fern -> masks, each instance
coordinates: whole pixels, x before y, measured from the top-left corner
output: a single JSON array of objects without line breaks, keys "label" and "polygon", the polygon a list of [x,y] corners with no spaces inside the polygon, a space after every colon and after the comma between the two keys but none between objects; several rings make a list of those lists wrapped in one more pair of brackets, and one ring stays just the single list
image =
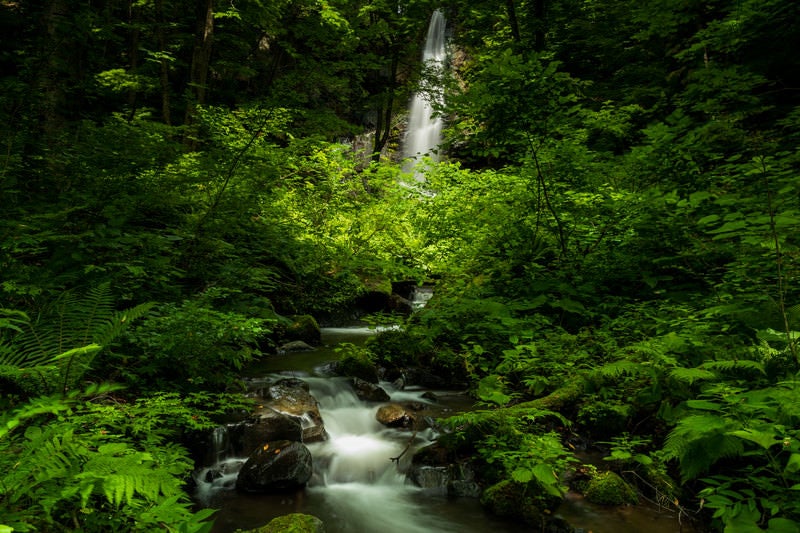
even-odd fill
[{"label": "fern", "polygon": [[48,307],[33,321],[25,320],[25,315],[4,310],[4,314],[12,316],[0,324],[17,331],[15,335],[0,339],[0,376],[11,380],[25,388],[31,386],[22,379],[34,375],[39,379],[40,392],[68,391],[77,384],[89,368],[95,357],[113,341],[131,321],[141,317],[152,307],[152,303],[142,304],[124,311],[116,311],[110,285],[106,283],[91,289],[83,296],[68,291]]},{"label": "fern", "polygon": [[705,472],[715,463],[722,458],[740,456],[744,450],[741,440],[729,433],[734,430],[739,428],[738,424],[715,414],[708,413],[691,415],[681,419],[667,438],[663,449],[667,459],[674,458],[679,461],[681,473],[684,481],[690,480]]},{"label": "fern", "polygon": [[686,383],[690,385],[697,381],[709,380],[717,378],[717,374],[703,368],[691,368],[677,367],[670,370],[670,377],[679,381]]},{"label": "fern", "polygon": [[757,361],[742,359],[736,359],[732,360],[724,360],[708,361],[699,366],[702,368],[712,370],[716,370],[728,372],[730,371],[747,370],[755,371],[761,374],[766,374],[763,364]]},{"label": "fern", "polygon": [[[158,435],[149,434],[140,440],[129,437],[130,405],[102,404],[81,400],[81,395],[72,393],[66,397],[47,397],[34,400],[0,418],[0,469],[5,473],[0,479],[0,513],[3,523],[19,531],[54,531],[68,518],[81,531],[143,530],[208,531],[210,512],[192,513],[182,484],[192,465],[185,449],[176,444],[165,443]],[[123,416],[109,417],[107,407],[115,407],[123,412]],[[92,387],[85,394],[93,396],[108,390],[102,387]],[[150,417],[146,411],[136,410],[140,417]]]},{"label": "fern", "polygon": [[604,365],[596,370],[602,377],[616,378],[628,375],[636,375],[644,371],[644,369],[641,363],[628,360],[620,360]]}]

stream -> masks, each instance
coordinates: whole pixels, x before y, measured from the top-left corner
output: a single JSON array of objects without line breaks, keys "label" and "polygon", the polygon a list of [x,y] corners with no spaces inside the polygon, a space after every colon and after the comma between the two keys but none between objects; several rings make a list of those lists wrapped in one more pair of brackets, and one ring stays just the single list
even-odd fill
[{"label": "stream", "polygon": [[[309,384],[311,393],[317,399],[329,440],[306,444],[313,457],[314,473],[306,488],[290,494],[246,494],[233,489],[238,469],[246,458],[225,456],[225,428],[215,432],[214,468],[226,474],[210,483],[204,480],[208,468],[196,472],[197,490],[195,497],[201,505],[218,509],[212,533],[224,533],[261,527],[277,516],[299,512],[316,516],[324,522],[327,533],[449,533],[510,533],[525,530],[525,526],[497,519],[485,513],[475,498],[448,498],[442,490],[419,488],[406,480],[405,471],[415,451],[431,443],[437,437],[432,429],[421,430],[415,434],[409,430],[385,428],[374,418],[380,404],[366,403],[358,399],[345,378],[323,377],[325,365],[338,358],[335,345],[345,342],[360,344],[376,332],[372,328],[323,328],[323,346],[317,350],[270,357],[250,372],[251,379],[273,381],[283,377],[299,377]],[[580,531],[599,533],[673,533],[681,530],[673,515],[643,506],[620,508],[607,508],[586,503],[576,495],[569,495],[558,512]],[[463,394],[450,391],[433,391],[437,398],[434,403],[422,397],[426,390],[410,388],[398,390],[387,383],[380,383],[394,402],[420,402],[426,406],[417,416],[440,417],[470,409],[473,403]]]}]

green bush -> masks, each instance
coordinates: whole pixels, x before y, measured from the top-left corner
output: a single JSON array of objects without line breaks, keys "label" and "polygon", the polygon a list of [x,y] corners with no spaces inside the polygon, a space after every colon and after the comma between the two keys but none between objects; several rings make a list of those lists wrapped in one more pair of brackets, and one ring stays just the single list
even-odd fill
[{"label": "green bush", "polygon": [[163,304],[130,334],[131,351],[139,357],[122,360],[119,370],[127,380],[137,387],[151,389],[164,386],[181,390],[196,390],[202,388],[222,390],[232,385],[239,370],[262,354],[259,348],[270,334],[273,320],[269,319],[249,318],[233,312],[221,312],[206,306],[204,302],[194,299],[178,304]]},{"label": "green bush", "polygon": [[[73,393],[66,397],[40,397],[0,416],[0,468],[5,473],[0,488],[0,531],[55,531],[63,528],[93,533],[112,531],[151,531],[164,529],[186,533],[209,532],[212,523],[206,521],[214,510],[204,510],[194,514],[184,485],[194,465],[185,449],[167,440],[170,425],[160,409],[153,410],[145,403],[130,404],[100,400],[116,390],[106,386],[95,386],[82,393]],[[199,424],[204,418],[199,410],[193,413]]]}]

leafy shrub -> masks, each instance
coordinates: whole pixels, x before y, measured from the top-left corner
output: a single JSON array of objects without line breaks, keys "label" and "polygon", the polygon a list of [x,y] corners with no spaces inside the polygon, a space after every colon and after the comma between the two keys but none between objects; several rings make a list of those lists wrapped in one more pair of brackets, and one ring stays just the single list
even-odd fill
[{"label": "leafy shrub", "polygon": [[370,356],[369,351],[361,347],[348,343],[342,343],[336,350],[343,354],[337,365],[337,372],[342,375],[350,377],[356,377],[372,383],[378,383],[379,379],[377,366]]},{"label": "leafy shrub", "polygon": [[[206,509],[195,514],[183,488],[193,464],[183,448],[166,440],[161,430],[165,424],[160,412],[116,402],[105,402],[101,399],[115,390],[106,386],[95,386],[80,394],[72,393],[66,397],[40,397],[0,416],[0,467],[5,473],[0,488],[0,530],[28,531],[55,530],[67,524],[74,529],[88,532],[123,531],[149,531],[165,528],[178,532],[207,532],[212,524],[206,520],[214,511]],[[130,420],[152,427],[154,431],[131,431]],[[107,416],[114,411],[118,416]]]},{"label": "leafy shrub", "polygon": [[163,304],[130,334],[131,350],[141,355],[132,360],[123,359],[124,365],[119,367],[119,371],[137,387],[150,388],[161,386],[169,386],[184,390],[195,390],[202,386],[221,390],[231,385],[236,376],[236,372],[248,363],[262,355],[259,346],[264,343],[274,321],[270,319],[249,318],[233,312],[223,312],[207,307],[201,300],[186,300],[180,304]]}]

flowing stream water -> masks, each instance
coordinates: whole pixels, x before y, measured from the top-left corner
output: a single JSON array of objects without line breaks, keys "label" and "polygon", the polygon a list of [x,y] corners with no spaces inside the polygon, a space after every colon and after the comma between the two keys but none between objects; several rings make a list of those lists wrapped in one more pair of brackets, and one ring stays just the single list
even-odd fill
[{"label": "flowing stream water", "polygon": [[[238,470],[246,458],[228,456],[228,433],[223,426],[214,432],[209,467],[198,470],[196,499],[203,505],[218,509],[213,533],[226,533],[260,527],[275,517],[296,512],[311,514],[324,521],[327,533],[509,533],[530,530],[527,526],[497,519],[485,513],[475,498],[448,498],[443,490],[421,489],[408,481],[404,473],[415,451],[431,442],[437,436],[432,429],[416,432],[385,428],[374,418],[379,405],[358,400],[346,379],[324,376],[329,363],[340,356],[335,347],[342,343],[360,344],[376,332],[369,327],[353,328],[323,328],[323,346],[317,350],[271,357],[250,375],[267,382],[286,377],[299,377],[309,384],[312,395],[317,399],[329,440],[307,445],[313,456],[314,473],[306,488],[285,494],[249,494],[236,491],[234,487]],[[681,528],[674,515],[648,505],[606,507],[590,504],[575,494],[569,494],[557,512],[580,531],[599,533],[677,533]],[[427,404],[421,414],[433,417],[445,416],[470,409],[473,403],[464,394],[436,390],[437,402],[426,400],[422,389],[397,390],[390,383],[381,383],[394,402],[415,402]],[[212,481],[206,477],[210,470],[223,474]],[[401,461],[390,460],[400,455]]]},{"label": "flowing stream water", "polygon": [[[436,434],[430,429],[417,432],[383,427],[375,418],[379,404],[367,403],[358,399],[346,379],[321,376],[327,363],[339,357],[334,345],[342,342],[361,343],[375,332],[367,328],[323,328],[324,347],[314,351],[273,357],[258,370],[267,381],[289,376],[299,377],[309,384],[313,396],[317,399],[329,438],[323,442],[306,444],[313,455],[314,475],[305,489],[282,495],[240,493],[234,489],[236,474],[246,458],[226,456],[227,434],[223,427],[214,432],[212,457],[216,464],[197,472],[198,489],[196,495],[201,504],[219,509],[213,531],[219,533],[259,527],[278,516],[295,512],[312,514],[324,520],[327,533],[448,533],[514,532],[520,529],[485,514],[475,500],[470,498],[453,499],[445,496],[442,491],[424,490],[407,481],[404,472],[415,450],[432,442]],[[398,390],[388,383],[382,383],[394,402],[425,402],[429,409],[422,412],[435,417],[469,408],[470,401],[459,393],[436,391],[438,398],[435,403],[423,398],[424,389]],[[224,474],[211,481],[206,475],[210,469]],[[400,461],[390,460],[400,455]]]}]

